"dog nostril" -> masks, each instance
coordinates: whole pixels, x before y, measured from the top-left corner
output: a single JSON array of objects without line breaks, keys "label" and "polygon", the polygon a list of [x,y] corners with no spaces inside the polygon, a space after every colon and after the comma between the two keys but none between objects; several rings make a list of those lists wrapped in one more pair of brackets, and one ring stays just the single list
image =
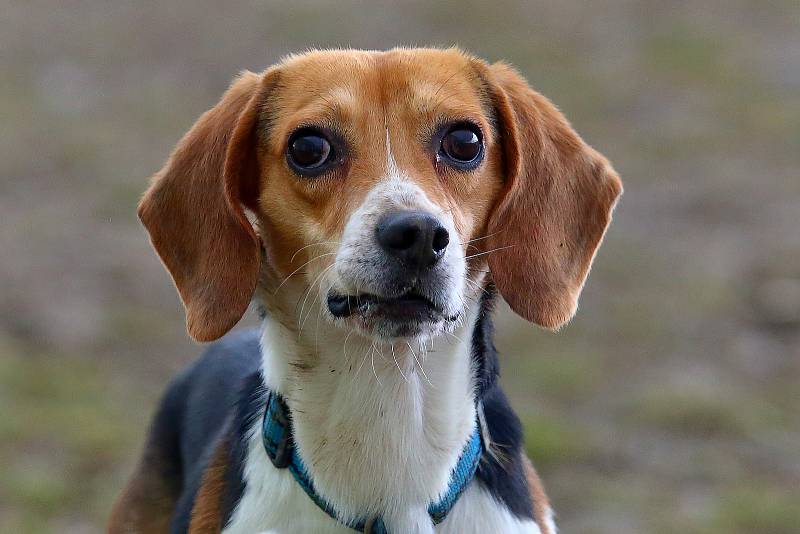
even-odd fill
[{"label": "dog nostril", "polygon": [[440,227],[435,230],[432,242],[432,248],[436,253],[440,253],[448,246],[449,242],[449,234],[445,228]]}]

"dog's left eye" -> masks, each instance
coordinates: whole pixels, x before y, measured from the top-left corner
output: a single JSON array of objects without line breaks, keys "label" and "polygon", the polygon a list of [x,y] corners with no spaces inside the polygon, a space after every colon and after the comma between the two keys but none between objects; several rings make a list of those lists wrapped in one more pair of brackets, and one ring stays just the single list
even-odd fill
[{"label": "dog's left eye", "polygon": [[322,132],[312,129],[301,129],[293,134],[289,140],[287,152],[287,160],[292,168],[300,174],[306,176],[315,176],[322,173],[334,159],[335,154],[332,144]]},{"label": "dog's left eye", "polygon": [[475,126],[471,124],[458,124],[450,127],[441,139],[441,145],[439,151],[440,156],[444,158],[447,163],[458,168],[467,170],[475,168],[481,161],[483,154],[483,144],[479,129]]}]

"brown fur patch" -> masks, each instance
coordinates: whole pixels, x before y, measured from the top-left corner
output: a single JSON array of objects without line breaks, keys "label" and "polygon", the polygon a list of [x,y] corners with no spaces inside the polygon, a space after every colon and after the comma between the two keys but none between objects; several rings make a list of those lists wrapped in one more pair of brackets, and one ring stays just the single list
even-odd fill
[{"label": "brown fur patch", "polygon": [[222,532],[222,501],[226,489],[225,478],[230,445],[227,439],[223,439],[216,449],[210,462],[203,475],[201,485],[196,496],[191,516],[191,520],[188,532],[192,534],[209,534]]},{"label": "brown fur patch", "polygon": [[606,158],[585,144],[554,105],[543,96],[532,90],[518,73],[505,64],[496,64],[483,71],[494,92],[494,101],[504,138],[506,177],[505,189],[498,200],[489,220],[487,246],[496,251],[488,259],[493,279],[498,289],[514,311],[524,318],[547,328],[557,329],[572,317],[577,307],[577,301],[595,254],[611,218],[611,211],[622,190],[622,183]]},{"label": "brown fur patch", "polygon": [[216,106],[204,114],[180,142],[162,170],[154,176],[152,183],[139,205],[138,215],[149,232],[154,247],[171,274],[186,308],[188,332],[198,341],[210,341],[222,336],[240,319],[251,300],[259,273],[260,247],[258,239],[242,208],[252,206],[259,185],[254,151],[256,127],[262,92],[267,90],[269,77],[246,72],[235,81]]},{"label": "brown fur patch", "polygon": [[548,513],[550,509],[550,502],[545,492],[543,484],[531,461],[527,456],[523,455],[523,459],[526,478],[529,486],[530,496],[534,511],[534,518],[542,533],[543,534],[556,534],[549,529],[547,519]]}]

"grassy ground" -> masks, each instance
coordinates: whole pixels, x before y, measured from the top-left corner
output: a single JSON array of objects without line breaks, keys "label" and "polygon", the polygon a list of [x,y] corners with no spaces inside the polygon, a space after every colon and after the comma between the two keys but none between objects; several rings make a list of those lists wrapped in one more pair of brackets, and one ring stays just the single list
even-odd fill
[{"label": "grassy ground", "polygon": [[542,333],[502,310],[499,336],[505,383],[525,423],[528,451],[541,470],[565,533],[795,533],[800,531],[800,236],[800,11],[796,2],[500,2],[490,3],[387,2],[380,7],[354,2],[253,2],[235,5],[211,3],[0,2],[0,214],[0,473],[0,532],[100,532],[115,493],[134,462],[150,412],[169,377],[199,352],[184,336],[182,311],[169,281],[134,217],[136,199],[178,138],[242,68],[261,69],[286,52],[317,46],[387,47],[396,44],[459,44],[487,58],[510,60],[563,109],[587,140],[610,157],[625,181],[626,192],[586,290],[577,319],[560,334]]}]

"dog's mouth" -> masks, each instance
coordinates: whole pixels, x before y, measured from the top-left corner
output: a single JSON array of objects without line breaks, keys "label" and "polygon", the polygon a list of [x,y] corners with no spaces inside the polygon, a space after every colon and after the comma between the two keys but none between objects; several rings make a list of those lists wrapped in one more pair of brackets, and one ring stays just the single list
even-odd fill
[{"label": "dog's mouth", "polygon": [[355,314],[398,321],[413,322],[437,321],[445,318],[444,311],[429,298],[418,292],[410,291],[394,297],[383,297],[372,294],[342,295],[332,291],[328,296],[327,303],[330,313],[337,318],[345,318]]}]

